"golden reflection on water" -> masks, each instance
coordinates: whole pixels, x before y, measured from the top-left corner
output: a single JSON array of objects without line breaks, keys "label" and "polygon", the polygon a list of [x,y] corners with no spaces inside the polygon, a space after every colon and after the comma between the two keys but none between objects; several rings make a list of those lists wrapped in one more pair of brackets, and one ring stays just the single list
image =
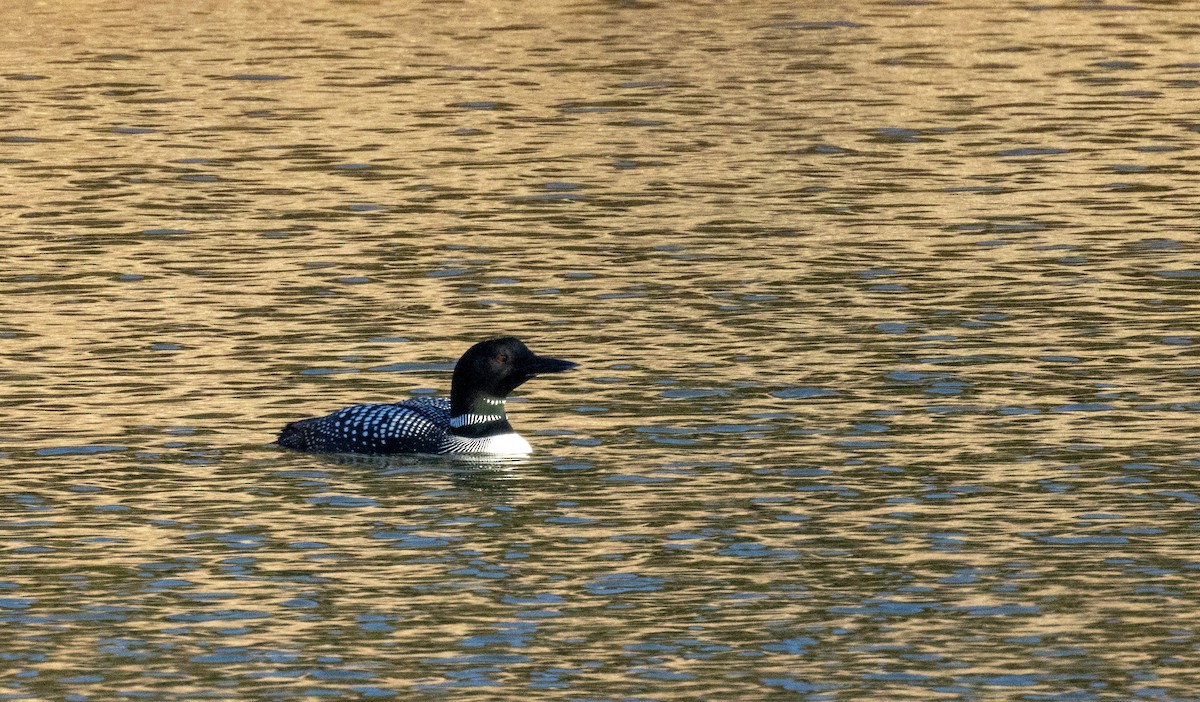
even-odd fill
[{"label": "golden reflection on water", "polygon": [[[6,247],[0,272],[1,641],[3,697],[108,697],[144,690],[184,699],[229,689],[242,699],[348,695],[755,699],[786,695],[908,699],[1036,696],[1187,699],[1196,686],[1195,432],[1197,221],[1196,29],[1189,2],[1036,5],[563,3],[274,4],[57,2],[12,7],[0,27],[0,219]],[[360,401],[402,399],[415,389],[448,390],[450,363],[474,340],[503,333],[525,337],[536,350],[583,363],[579,371],[523,386],[510,414],[538,453],[514,465],[482,467],[419,459],[347,460],[286,454],[263,446],[285,421]]]}]

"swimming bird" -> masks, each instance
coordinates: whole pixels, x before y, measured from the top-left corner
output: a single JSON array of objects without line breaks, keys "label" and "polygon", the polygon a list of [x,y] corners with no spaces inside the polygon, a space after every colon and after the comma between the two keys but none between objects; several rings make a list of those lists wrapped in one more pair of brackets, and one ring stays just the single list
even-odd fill
[{"label": "swimming bird", "polygon": [[536,355],[516,338],[506,337],[480,342],[468,349],[456,363],[452,377],[450,398],[415,398],[392,404],[361,404],[348,407],[323,417],[304,419],[286,425],[274,443],[284,447],[314,453],[407,454],[455,454],[496,455],[529,454],[531,450],[529,443],[513,430],[506,416],[505,401],[510,392],[534,376],[565,371],[578,366],[573,362]]}]

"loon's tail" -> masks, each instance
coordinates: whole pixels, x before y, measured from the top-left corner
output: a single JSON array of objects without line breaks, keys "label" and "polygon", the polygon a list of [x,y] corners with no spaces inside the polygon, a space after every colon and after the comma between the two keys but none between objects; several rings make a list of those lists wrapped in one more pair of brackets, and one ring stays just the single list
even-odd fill
[{"label": "loon's tail", "polygon": [[315,418],[297,421],[287,424],[281,431],[278,437],[273,443],[282,447],[304,451],[309,450],[309,441],[311,434],[308,430],[308,425],[315,421]]}]

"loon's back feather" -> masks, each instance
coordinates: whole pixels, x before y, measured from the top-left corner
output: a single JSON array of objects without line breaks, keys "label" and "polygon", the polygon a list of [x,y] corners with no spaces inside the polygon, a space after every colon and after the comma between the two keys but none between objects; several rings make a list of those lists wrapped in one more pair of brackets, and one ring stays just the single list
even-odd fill
[{"label": "loon's back feather", "polygon": [[275,443],[288,448],[317,453],[360,453],[379,454],[402,453],[447,453],[452,449],[450,430],[450,400],[443,398],[416,398],[393,404],[365,404],[348,407],[326,416],[295,421],[285,426]]}]

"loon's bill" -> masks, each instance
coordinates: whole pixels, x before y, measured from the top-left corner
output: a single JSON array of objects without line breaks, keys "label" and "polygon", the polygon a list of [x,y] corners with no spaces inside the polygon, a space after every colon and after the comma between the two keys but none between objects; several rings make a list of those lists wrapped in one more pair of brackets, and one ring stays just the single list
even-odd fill
[{"label": "loon's bill", "polygon": [[518,455],[532,452],[529,443],[512,429],[505,411],[505,399],[515,389],[534,376],[567,371],[579,365],[573,362],[536,355],[516,338],[506,337],[481,342],[471,347],[458,361],[453,372],[450,398],[416,398],[393,404],[365,404],[348,407],[326,416],[301,420],[286,425],[274,443],[284,447],[313,453]]}]

